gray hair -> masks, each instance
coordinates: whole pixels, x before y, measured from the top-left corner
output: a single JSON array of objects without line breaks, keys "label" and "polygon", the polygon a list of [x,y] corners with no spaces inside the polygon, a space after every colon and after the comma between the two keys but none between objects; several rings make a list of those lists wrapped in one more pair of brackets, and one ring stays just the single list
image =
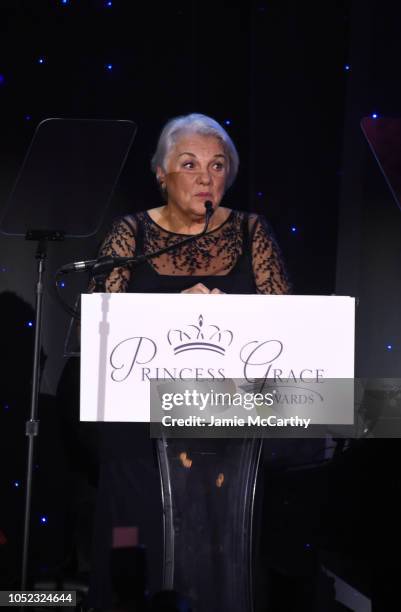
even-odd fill
[{"label": "gray hair", "polygon": [[155,174],[159,166],[165,171],[168,156],[172,148],[183,134],[188,133],[194,133],[209,136],[214,136],[221,141],[229,162],[228,176],[226,182],[226,188],[230,187],[234,181],[238,171],[239,161],[238,153],[232,140],[224,128],[215,120],[205,115],[196,113],[180,116],[170,119],[164,127],[160,135],[155,153],[151,161],[151,168]]}]

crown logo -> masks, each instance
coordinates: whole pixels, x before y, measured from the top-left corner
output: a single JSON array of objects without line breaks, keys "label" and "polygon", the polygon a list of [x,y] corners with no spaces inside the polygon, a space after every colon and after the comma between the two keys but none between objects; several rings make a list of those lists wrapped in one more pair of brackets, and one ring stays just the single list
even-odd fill
[{"label": "crown logo", "polygon": [[187,325],[184,329],[170,329],[167,335],[167,340],[172,347],[175,355],[186,351],[197,350],[203,350],[215,352],[224,356],[227,347],[230,346],[233,340],[233,333],[229,330],[222,330],[218,325],[204,325],[204,319],[202,313],[198,319],[198,324]]}]

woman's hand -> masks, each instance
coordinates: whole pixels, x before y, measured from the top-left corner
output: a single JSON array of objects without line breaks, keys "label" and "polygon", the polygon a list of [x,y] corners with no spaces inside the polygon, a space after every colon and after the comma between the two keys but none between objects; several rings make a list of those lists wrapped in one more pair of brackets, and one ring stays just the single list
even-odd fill
[{"label": "woman's hand", "polygon": [[217,288],[215,288],[210,291],[211,294],[223,294],[226,293]]},{"label": "woman's hand", "polygon": [[190,288],[182,291],[181,293],[205,294],[222,294],[225,292],[223,292],[217,288],[210,290],[203,284],[201,283],[197,283],[197,284]]},{"label": "woman's hand", "polygon": [[201,283],[197,283],[196,285],[187,289],[182,291],[181,293],[202,294],[208,294],[211,292],[210,291],[206,286]]}]

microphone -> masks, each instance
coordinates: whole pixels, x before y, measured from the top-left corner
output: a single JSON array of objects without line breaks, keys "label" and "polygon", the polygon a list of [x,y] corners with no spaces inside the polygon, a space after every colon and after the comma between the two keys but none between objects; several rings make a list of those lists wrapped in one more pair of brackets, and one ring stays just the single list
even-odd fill
[{"label": "microphone", "polygon": [[208,199],[204,204],[206,211],[205,225],[201,232],[185,238],[177,243],[173,244],[146,255],[127,257],[119,257],[107,256],[96,259],[74,262],[64,265],[58,270],[56,275],[61,275],[73,272],[84,272],[89,271],[96,267],[96,273],[102,273],[110,271],[115,267],[126,266],[133,263],[141,263],[148,260],[193,241],[204,235],[207,231],[210,219],[214,212],[213,203]]},{"label": "microphone", "polygon": [[206,209],[206,217],[209,222],[211,217],[212,216],[214,211],[213,208],[213,204],[210,200],[206,200],[208,201],[205,201],[204,205]]},{"label": "microphone", "polygon": [[120,257],[106,256],[91,260],[86,260],[75,262],[70,263],[63,266],[58,270],[57,274],[65,274],[71,272],[84,272],[92,270],[96,265],[101,264],[106,268],[111,266],[111,268],[124,265],[132,258],[126,257]]},{"label": "microphone", "polygon": [[98,260],[94,259],[95,260],[86,260],[75,262],[70,263],[62,266],[59,271],[60,274],[65,274],[71,272],[84,272],[92,269]]}]

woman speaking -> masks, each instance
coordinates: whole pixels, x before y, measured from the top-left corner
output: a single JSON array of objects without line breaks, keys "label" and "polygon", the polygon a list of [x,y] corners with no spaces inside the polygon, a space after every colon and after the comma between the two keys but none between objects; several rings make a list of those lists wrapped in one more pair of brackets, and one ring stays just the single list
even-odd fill
[{"label": "woman speaking", "polygon": [[[148,255],[166,247],[171,247],[167,252],[151,259],[134,269],[116,267],[106,280],[106,290],[110,292],[139,292],[242,293],[288,294],[289,288],[278,248],[266,221],[260,216],[231,209],[220,205],[224,195],[235,179],[239,163],[237,151],[227,132],[213,119],[198,113],[171,119],[162,130],[151,164],[165,202],[160,206],[116,220],[101,249],[100,256],[131,256]],[[195,240],[178,245],[185,237],[201,233],[204,227],[207,201],[211,202],[213,209],[207,232]]]},{"label": "woman speaking", "polygon": [[[284,294],[289,292],[289,286],[279,251],[269,226],[263,217],[220,205],[225,194],[235,180],[239,163],[237,151],[228,133],[212,118],[197,113],[171,119],[163,128],[151,163],[163,198],[161,205],[116,220],[101,247],[99,256],[138,257],[145,258],[139,266],[115,268],[105,280],[106,292],[154,292],[214,294],[219,293],[246,294]],[[160,583],[153,559],[161,557],[161,540],[155,536],[157,519],[151,518],[158,513],[160,526],[162,510],[161,504],[154,501],[161,494],[157,468],[153,462],[148,430],[139,435],[137,426],[135,440],[125,425],[108,424],[103,450],[104,458],[101,464],[94,546],[90,603],[99,608],[110,607],[112,600],[110,557],[116,528],[131,525],[140,526],[136,544],[145,544],[148,549],[149,581],[155,590]],[[216,487],[221,488],[221,475],[217,475]]]}]

